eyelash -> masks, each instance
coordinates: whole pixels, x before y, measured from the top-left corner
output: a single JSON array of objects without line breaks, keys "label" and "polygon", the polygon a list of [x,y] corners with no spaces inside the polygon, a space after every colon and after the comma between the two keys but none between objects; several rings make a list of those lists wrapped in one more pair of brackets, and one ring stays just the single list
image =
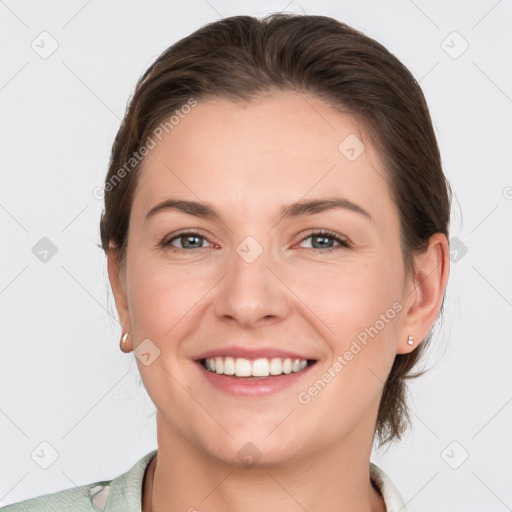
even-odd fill
[{"label": "eyelash", "polygon": [[[339,246],[329,247],[325,249],[311,248],[306,248],[316,251],[329,252],[338,248],[350,248],[351,244],[345,239],[340,237],[333,232],[328,230],[318,230],[310,233],[299,242],[299,244],[312,237],[321,237],[330,238],[339,243]],[[173,246],[170,244],[175,240],[186,235],[192,235],[207,240],[201,233],[192,229],[190,230],[179,233],[172,238],[161,243],[160,246],[164,248],[171,247],[174,251],[188,252],[197,251],[197,250],[206,248],[207,247],[202,247],[194,249],[185,249]]]}]

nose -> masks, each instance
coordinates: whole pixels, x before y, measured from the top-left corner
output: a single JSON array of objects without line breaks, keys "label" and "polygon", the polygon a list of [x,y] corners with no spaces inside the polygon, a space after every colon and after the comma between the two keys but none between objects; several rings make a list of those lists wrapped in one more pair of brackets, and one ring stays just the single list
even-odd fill
[{"label": "nose", "polygon": [[262,325],[269,325],[283,320],[289,313],[291,302],[291,292],[279,274],[277,262],[273,262],[268,251],[264,250],[253,260],[254,255],[249,254],[256,249],[250,242],[248,246],[240,245],[234,253],[230,260],[231,266],[228,272],[218,285],[216,291],[214,309],[217,317],[223,321],[235,323],[244,328],[255,328]]}]

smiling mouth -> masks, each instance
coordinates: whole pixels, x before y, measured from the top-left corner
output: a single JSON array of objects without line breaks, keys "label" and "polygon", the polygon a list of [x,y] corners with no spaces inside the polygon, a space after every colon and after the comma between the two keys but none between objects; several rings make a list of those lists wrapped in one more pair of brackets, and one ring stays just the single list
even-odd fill
[{"label": "smiling mouth", "polygon": [[294,373],[298,373],[318,362],[312,359],[272,358],[262,358],[251,360],[243,358],[225,357],[216,357],[200,359],[199,362],[204,369],[209,372],[237,379],[252,380],[265,379],[271,377],[277,377]]}]

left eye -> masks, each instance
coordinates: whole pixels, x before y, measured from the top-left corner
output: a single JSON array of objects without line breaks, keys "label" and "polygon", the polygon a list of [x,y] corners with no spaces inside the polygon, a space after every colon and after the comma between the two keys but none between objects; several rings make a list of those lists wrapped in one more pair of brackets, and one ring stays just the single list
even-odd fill
[{"label": "left eye", "polygon": [[[327,231],[318,231],[311,234],[302,240],[301,243],[309,239],[313,240],[308,248],[316,249],[320,249],[325,248],[329,249],[334,248],[330,239],[336,242],[340,245],[346,247],[350,247],[349,243],[346,240],[339,237],[334,233]],[[315,241],[319,247],[314,247]]]}]

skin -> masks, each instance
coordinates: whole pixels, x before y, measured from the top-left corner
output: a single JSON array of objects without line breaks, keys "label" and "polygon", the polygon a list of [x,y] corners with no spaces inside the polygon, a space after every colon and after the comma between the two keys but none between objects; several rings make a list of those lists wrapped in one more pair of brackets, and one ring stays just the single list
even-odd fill
[{"label": "skin", "polygon": [[[427,335],[439,312],[449,273],[449,255],[446,237],[438,233],[431,238],[427,251],[417,255],[415,276],[406,276],[399,243],[399,213],[390,196],[384,170],[372,146],[353,118],[329,107],[316,97],[282,92],[244,104],[218,98],[203,100],[146,155],[132,206],[129,229],[126,265],[118,269],[115,247],[108,254],[109,275],[123,331],[129,331],[128,350],[133,350],[148,337],[161,353],[148,367],[136,359],[143,383],[157,410],[158,457],[153,461],[144,484],[143,512],[203,510],[223,512],[356,510],[360,512],[386,511],[384,502],[369,480],[369,462],[382,389],[396,355],[413,351]],[[236,398],[223,393],[203,380],[194,360],[202,351],[232,344],[290,349],[319,360],[297,385],[265,398]],[[403,307],[308,404],[298,403],[297,394],[313,385],[350,346],[360,332],[374,323],[397,301]],[[367,210],[373,219],[343,208],[289,219],[279,219],[280,208],[297,200],[341,195]],[[150,208],[169,197],[210,203],[221,215],[223,221],[199,218],[176,210],[164,212],[144,221]],[[349,161],[337,147],[351,133],[365,143],[367,149],[354,161]],[[263,253],[250,265],[235,250],[250,235],[263,247]],[[248,442],[254,443],[262,457],[253,467],[246,467],[236,454]],[[194,228],[204,237],[188,248],[186,239],[175,238],[172,246],[162,247],[158,243],[171,239],[176,232]],[[325,228],[350,241],[349,249],[330,238],[327,247],[310,232]],[[410,333],[416,341],[412,347],[406,343]]]}]

